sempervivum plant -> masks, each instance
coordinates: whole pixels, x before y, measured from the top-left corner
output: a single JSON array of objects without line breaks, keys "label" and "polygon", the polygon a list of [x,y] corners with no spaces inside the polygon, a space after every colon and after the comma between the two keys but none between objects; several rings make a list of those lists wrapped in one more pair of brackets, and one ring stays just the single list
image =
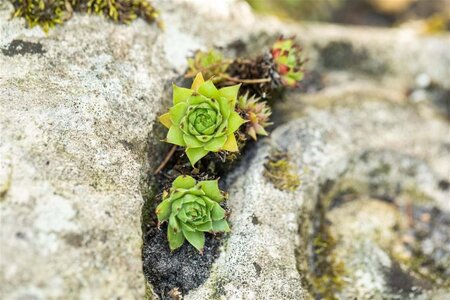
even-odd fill
[{"label": "sempervivum plant", "polygon": [[245,125],[245,132],[251,137],[255,140],[257,140],[257,135],[267,136],[268,134],[264,128],[272,124],[269,120],[271,114],[271,110],[267,103],[268,102],[258,101],[261,100],[253,95],[250,98],[248,91],[247,93],[239,97],[238,106],[244,115],[246,120],[249,120]]},{"label": "sempervivum plant", "polygon": [[210,152],[226,151],[237,152],[238,148],[234,133],[245,122],[235,110],[237,100],[237,96],[240,85],[236,85],[217,89],[211,80],[204,81],[202,74],[198,73],[190,89],[180,87],[173,85],[173,105],[168,112],[159,118],[161,123],[166,126],[169,130],[167,135],[166,142],[181,146],[186,147],[185,151],[192,166],[198,161]]},{"label": "sempervivum plant", "polygon": [[188,63],[189,69],[186,74],[186,77],[195,77],[200,71],[206,79],[211,79],[215,83],[221,82],[224,78],[221,76],[227,76],[226,71],[231,62],[230,60],[224,59],[223,54],[213,49],[206,52],[202,51],[196,52],[193,58],[188,58]]},{"label": "sempervivum plant", "polygon": [[295,87],[303,78],[304,74],[302,69],[303,61],[301,57],[301,49],[299,45],[291,38],[285,39],[281,37],[276,41],[272,47],[271,52],[274,61],[276,66],[277,71],[281,77],[282,84],[289,87]]},{"label": "sempervivum plant", "polygon": [[205,243],[204,232],[226,232],[230,231],[229,226],[225,218],[225,210],[218,204],[225,199],[225,194],[218,189],[218,180],[209,180],[196,182],[191,176],[181,175],[174,180],[169,192],[163,192],[163,201],[156,207],[156,214],[159,222],[168,221],[168,229],[167,234],[169,246],[172,251],[182,246],[185,240],[186,240],[202,253]]}]

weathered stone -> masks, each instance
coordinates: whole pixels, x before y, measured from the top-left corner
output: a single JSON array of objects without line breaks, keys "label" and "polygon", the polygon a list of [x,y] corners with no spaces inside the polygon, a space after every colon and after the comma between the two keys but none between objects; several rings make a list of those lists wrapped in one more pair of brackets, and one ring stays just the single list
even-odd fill
[{"label": "weathered stone", "polygon": [[[288,25],[270,18],[256,18],[245,4],[232,1],[158,1],[166,27],[164,32],[139,20],[128,26],[116,25],[100,17],[78,15],[45,35],[39,28],[25,29],[23,19],[9,20],[11,5],[0,2],[0,227],[1,256],[0,265],[1,297],[5,299],[125,299],[142,298],[146,285],[142,274],[140,221],[142,205],[150,186],[146,179],[164,153],[155,119],[170,103],[170,83],[182,74],[186,66],[185,57],[195,50],[212,46],[225,47],[229,53],[257,53],[280,34],[297,34],[309,58],[307,94],[291,93],[286,102],[277,105],[274,117],[278,124],[290,122],[274,130],[271,139],[262,140],[243,160],[242,165],[225,179],[230,187],[231,231],[206,283],[184,295],[188,299],[300,299],[309,297],[307,285],[310,218],[327,182],[337,182],[357,157],[361,163],[365,152],[383,150],[402,153],[425,166],[413,181],[415,187],[444,212],[448,212],[449,125],[431,106],[434,95],[445,112],[450,74],[449,37],[420,36],[409,30],[371,30],[330,25]],[[303,183],[296,193],[277,190],[263,175],[266,158],[274,148],[289,152]],[[364,170],[376,171],[378,159],[370,158]],[[449,292],[444,289],[436,292],[435,299],[442,299]],[[417,93],[406,98],[404,92],[411,89]],[[430,238],[433,246],[439,238],[433,237],[433,231]],[[418,104],[410,104],[424,96],[425,100]],[[395,178],[402,182],[402,173],[397,173]],[[354,173],[360,179],[368,174]],[[153,297],[149,286],[146,296]],[[424,76],[432,83],[424,85]]]},{"label": "weathered stone", "polygon": [[[166,32],[139,20],[127,26],[114,24],[101,17],[76,14],[71,20],[45,34],[39,28],[27,29],[22,19],[10,19],[12,8],[8,1],[0,1],[0,218],[1,259],[0,264],[0,299],[141,299],[144,294],[145,283],[142,271],[141,249],[142,243],[140,223],[142,205],[147,186],[144,180],[163,155],[163,146],[153,128],[156,116],[170,104],[170,85],[185,69],[187,56],[197,49],[230,43],[241,33],[236,29],[249,21],[249,7],[226,2],[216,5],[224,9],[215,11],[208,2],[170,1],[158,4],[166,25]],[[230,23],[231,32],[215,33],[222,22]]]}]

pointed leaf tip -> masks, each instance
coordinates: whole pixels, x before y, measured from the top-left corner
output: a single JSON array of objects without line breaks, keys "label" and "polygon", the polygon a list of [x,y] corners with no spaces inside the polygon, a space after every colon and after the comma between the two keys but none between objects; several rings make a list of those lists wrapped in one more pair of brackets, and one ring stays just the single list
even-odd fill
[{"label": "pointed leaf tip", "polygon": [[173,89],[173,104],[175,105],[181,102],[184,102],[195,92],[191,89],[185,88],[176,86],[175,84],[172,85]]},{"label": "pointed leaf tip", "polygon": [[184,237],[188,240],[189,243],[195,247],[198,251],[202,252],[204,247],[205,241],[205,237],[203,232],[195,231],[197,232],[192,232],[185,230],[183,230]]},{"label": "pointed leaf tip", "polygon": [[195,91],[199,90],[198,89],[205,81],[201,72],[198,72],[192,84],[191,89]]},{"label": "pointed leaf tip", "polygon": [[235,109],[234,108],[236,103],[238,92],[240,88],[241,84],[237,84],[237,85],[230,86],[222,88],[219,91],[221,96],[226,98],[227,100],[231,101],[231,108]]},{"label": "pointed leaf tip", "polygon": [[207,155],[209,151],[206,150],[202,148],[188,148],[187,150],[186,148],[186,153],[192,166],[194,167],[195,164],[202,158]]},{"label": "pointed leaf tip", "polygon": [[170,118],[170,112],[166,113],[160,116],[159,119],[160,123],[162,123],[166,128],[170,128],[172,126],[172,122]]},{"label": "pointed leaf tip", "polygon": [[169,224],[168,228],[167,235],[169,243],[169,247],[171,251],[173,251],[182,246],[185,240],[183,233],[180,231],[175,231]]},{"label": "pointed leaf tip", "polygon": [[233,133],[231,133],[230,135],[229,133],[227,140],[224,145],[223,144],[222,150],[224,150],[232,152],[238,152],[239,150],[236,139]]},{"label": "pointed leaf tip", "polygon": [[183,138],[183,133],[180,128],[179,128],[175,126],[171,126],[167,135],[166,142],[180,146],[184,146],[186,145]]},{"label": "pointed leaf tip", "polygon": [[163,200],[157,207],[155,211],[156,214],[158,219],[158,222],[162,222],[168,220],[171,213],[171,204],[169,200],[167,199],[165,200]]},{"label": "pointed leaf tip", "polygon": [[224,198],[219,188],[218,184],[218,180],[217,179],[215,180],[208,180],[199,182],[198,184],[208,197],[213,200],[217,202],[221,202]]}]

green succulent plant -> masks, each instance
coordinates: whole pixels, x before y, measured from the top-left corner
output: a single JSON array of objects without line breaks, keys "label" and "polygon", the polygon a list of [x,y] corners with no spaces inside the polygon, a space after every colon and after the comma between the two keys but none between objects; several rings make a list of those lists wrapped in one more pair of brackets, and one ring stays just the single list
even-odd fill
[{"label": "green succulent plant", "polygon": [[235,85],[217,89],[211,80],[204,81],[202,74],[198,73],[194,80],[190,89],[179,87],[173,84],[173,106],[170,110],[159,118],[160,122],[169,129],[167,136],[165,141],[179,146],[186,147],[185,151],[192,166],[210,152],[217,152],[223,150],[233,152],[239,151],[235,137],[234,132],[245,122],[235,110],[240,85]]},{"label": "green succulent plant", "polygon": [[168,229],[167,234],[169,246],[172,251],[182,246],[185,240],[186,240],[198,250],[202,253],[205,242],[204,232],[226,232],[231,231],[225,217],[225,210],[218,204],[225,199],[225,194],[218,189],[218,180],[197,181],[189,175],[181,175],[174,180],[169,192],[163,192],[163,201],[156,207],[156,213],[159,223],[168,221]]},{"label": "green succulent plant", "polygon": [[206,80],[211,79],[215,84],[224,80],[223,75],[228,76],[226,71],[232,61],[223,58],[223,54],[213,49],[205,52],[203,51],[197,51],[193,58],[188,58],[188,63],[189,69],[186,74],[186,77],[193,77],[200,72],[201,72]]},{"label": "green succulent plant", "polygon": [[294,87],[303,79],[304,75],[302,68],[303,62],[301,55],[301,49],[299,45],[291,38],[285,39],[280,37],[274,44],[271,51],[276,67],[277,71],[281,77],[282,84],[289,87]]},{"label": "green succulent plant", "polygon": [[245,133],[249,135],[252,139],[257,140],[257,135],[267,136],[268,134],[265,128],[273,123],[269,121],[271,113],[271,109],[267,104],[267,102],[260,101],[260,98],[258,98],[253,95],[250,97],[248,92],[238,98],[238,107],[245,117],[243,118],[248,121],[245,125]]}]

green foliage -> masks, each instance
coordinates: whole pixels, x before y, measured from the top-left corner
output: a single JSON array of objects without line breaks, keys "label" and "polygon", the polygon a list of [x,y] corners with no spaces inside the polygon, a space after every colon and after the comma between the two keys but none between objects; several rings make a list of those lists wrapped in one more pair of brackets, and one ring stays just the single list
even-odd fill
[{"label": "green foliage", "polygon": [[158,19],[158,12],[150,3],[145,0],[11,0],[15,10],[13,14],[14,17],[24,17],[29,27],[33,27],[39,25],[46,32],[57,24],[61,24],[72,16],[74,11],[91,13],[105,16],[116,22],[128,24],[139,16],[148,22],[152,22]]},{"label": "green foliage", "polygon": [[295,87],[303,78],[304,74],[302,69],[303,61],[301,55],[301,49],[299,45],[291,38],[287,39],[281,38],[276,41],[272,47],[271,53],[275,63],[277,71],[280,74],[283,85],[290,87]]},{"label": "green foliage", "polygon": [[217,89],[211,80],[204,81],[202,74],[198,73],[190,89],[173,86],[173,106],[168,112],[160,117],[160,122],[169,129],[166,140],[166,142],[174,144],[179,146],[186,147],[186,153],[192,166],[198,161],[210,152],[217,152],[222,150],[234,152],[239,151],[234,133],[245,122],[235,110],[238,92],[240,85],[236,85]]},{"label": "green foliage", "polygon": [[281,190],[289,191],[293,192],[300,186],[301,182],[299,177],[296,173],[292,164],[289,160],[288,154],[283,152],[278,151],[274,151],[270,156],[265,166],[264,176],[277,188]]},{"label": "green foliage", "polygon": [[218,204],[225,199],[224,194],[218,189],[218,180],[197,181],[190,176],[182,175],[176,178],[173,182],[169,192],[163,193],[163,201],[156,207],[156,214],[159,222],[168,221],[168,228],[167,235],[170,249],[174,250],[182,246],[185,240],[186,240],[198,250],[202,252],[204,247],[205,239],[204,232],[227,232],[230,230],[227,222],[225,218],[225,210]]},{"label": "green foliage", "polygon": [[13,16],[16,17],[24,17],[29,27],[31,28],[37,25],[41,26],[44,31],[47,32],[57,24],[62,24],[65,18],[66,13],[65,2],[64,0],[53,0],[55,1],[47,0],[13,0],[12,3],[15,9]]},{"label": "green foliage", "polygon": [[260,101],[260,98],[258,98],[253,95],[250,98],[248,91],[246,94],[239,97],[238,102],[238,106],[241,111],[245,117],[243,118],[249,121],[245,124],[246,126],[245,133],[251,137],[255,140],[257,140],[257,135],[267,136],[268,134],[265,128],[273,123],[268,121],[272,112],[270,108],[267,104],[267,102]]},{"label": "green foliage", "polygon": [[189,70],[186,74],[186,77],[193,77],[200,72],[201,72],[206,80],[211,79],[215,84],[224,80],[224,76],[228,76],[226,71],[232,61],[223,58],[223,54],[213,49],[206,52],[200,51],[196,52],[193,58],[189,58],[188,61]]}]

